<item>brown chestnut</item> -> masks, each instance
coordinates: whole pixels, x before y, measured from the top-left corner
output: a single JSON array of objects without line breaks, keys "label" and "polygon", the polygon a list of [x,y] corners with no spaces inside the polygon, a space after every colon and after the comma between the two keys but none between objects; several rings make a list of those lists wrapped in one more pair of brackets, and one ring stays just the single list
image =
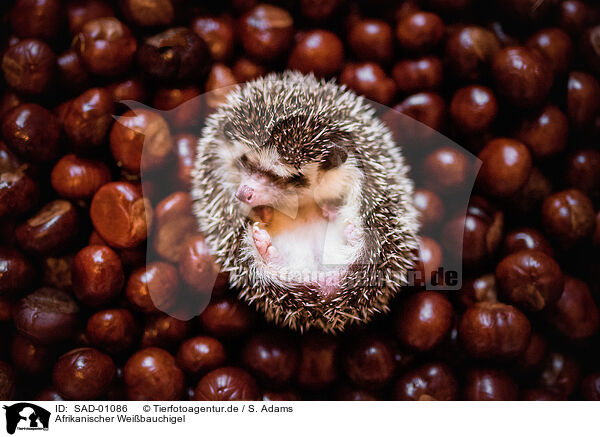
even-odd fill
[{"label": "brown chestnut", "polygon": [[437,193],[455,190],[458,189],[464,185],[471,171],[467,156],[458,148],[447,146],[442,146],[426,155],[423,161],[423,172],[428,175],[426,182],[426,186]]},{"label": "brown chestnut", "polygon": [[486,87],[476,85],[472,85],[457,90],[452,99],[450,105],[450,114],[455,124],[459,130],[466,134],[475,134],[485,132],[490,128],[498,113],[498,106],[496,98],[492,90]]},{"label": "brown chestnut", "polygon": [[410,95],[393,107],[393,109],[406,115],[420,122],[437,131],[442,130],[446,114],[446,104],[443,98],[436,93],[430,92],[421,92]]},{"label": "brown chestnut", "polygon": [[519,356],[526,348],[529,342],[531,327],[527,317],[514,307],[506,304],[481,302],[467,308],[460,321],[459,328],[459,334],[463,345],[468,354],[478,359],[513,359]]},{"label": "brown chestnut", "polygon": [[394,48],[394,38],[392,29],[390,25],[384,21],[375,19],[363,19],[351,26],[348,35],[348,43],[359,60],[386,63],[392,58]]},{"label": "brown chestnut", "polygon": [[421,366],[405,374],[396,382],[394,396],[395,400],[411,401],[426,400],[430,400],[449,401],[456,400],[458,396],[458,383],[450,368],[446,365],[442,363],[430,363]]},{"label": "brown chestnut", "polygon": [[250,328],[254,320],[254,314],[245,304],[234,298],[225,298],[211,301],[209,304],[199,316],[200,321],[206,331],[218,338],[225,338],[238,337],[246,333]]},{"label": "brown chestnut", "polygon": [[568,186],[578,189],[590,196],[597,197],[600,192],[600,152],[594,149],[589,148],[585,148],[577,151],[570,156],[567,163],[565,171],[565,181]]},{"label": "brown chestnut", "polygon": [[62,5],[60,0],[17,0],[14,3],[10,12],[10,22],[12,30],[21,38],[34,38],[51,39],[55,37],[60,27],[62,19]]},{"label": "brown chestnut", "polygon": [[560,333],[566,337],[573,340],[580,340],[592,337],[598,330],[600,322],[600,315],[596,304],[587,284],[582,280],[569,276],[564,279],[564,288],[559,299],[550,306],[547,314],[549,323]]},{"label": "brown chestnut", "polygon": [[516,193],[526,182],[529,176],[531,170],[532,164],[531,154],[525,145],[518,141],[508,138],[498,138],[489,142],[481,151],[478,156],[483,162],[477,177],[477,184],[488,194],[499,197],[508,197]]},{"label": "brown chestnut", "polygon": [[445,51],[445,62],[450,72],[460,79],[467,81],[473,81],[482,78],[488,71],[491,61],[496,53],[500,50],[500,43],[495,35],[491,31],[479,26],[467,26],[450,34],[447,40]]},{"label": "brown chestnut", "polygon": [[13,322],[18,332],[36,342],[43,344],[59,343],[71,338],[74,334],[79,321],[79,308],[69,294],[59,290],[48,288],[41,288],[18,301],[13,309]]},{"label": "brown chestnut", "polygon": [[483,302],[494,303],[498,302],[498,293],[496,280],[494,274],[485,274],[474,279],[465,281],[462,287],[459,298],[460,303],[466,307],[471,306],[479,302]]},{"label": "brown chestnut", "polygon": [[539,106],[545,101],[553,82],[553,73],[546,61],[539,53],[528,48],[519,46],[504,48],[494,56],[492,64],[492,73],[499,93],[506,99],[508,103],[518,108],[531,109]]},{"label": "brown chestnut", "polygon": [[414,294],[401,302],[399,311],[395,319],[396,334],[403,345],[413,350],[422,351],[430,350],[439,345],[448,335],[452,326],[453,314],[452,306],[448,300],[443,294],[432,291],[425,291]]},{"label": "brown chestnut", "polygon": [[559,108],[553,105],[548,105],[532,117],[525,118],[521,123],[516,133],[516,138],[528,146],[534,158],[545,158],[557,155],[563,151],[566,147],[568,138],[568,122],[567,118]]},{"label": "brown chestnut", "polygon": [[11,345],[10,354],[12,362],[19,371],[28,375],[40,375],[47,371],[54,359],[52,350],[46,346],[40,345],[32,341],[28,338],[17,334],[13,339]]},{"label": "brown chestnut", "polygon": [[76,150],[81,151],[97,148],[105,143],[110,127],[112,126],[115,109],[112,96],[109,91],[102,88],[93,88],[88,90],[73,100],[71,102],[64,117],[63,125],[65,133]]},{"label": "brown chestnut", "polygon": [[369,388],[378,388],[383,386],[390,381],[395,370],[395,363],[391,348],[385,340],[374,336],[368,335],[355,340],[349,345],[344,357],[343,363],[346,373],[352,382],[360,387]]},{"label": "brown chestnut", "polygon": [[552,351],[546,357],[544,361],[543,367],[539,375],[539,384],[544,388],[548,390],[559,394],[568,397],[573,393],[577,386],[581,375],[581,370],[579,365],[573,357],[564,354],[560,352]]},{"label": "brown chestnut", "polygon": [[194,164],[194,160],[196,152],[196,147],[198,142],[198,138],[191,134],[179,134],[174,137],[173,141],[177,162],[177,179],[182,187],[189,188],[191,183],[191,175]]},{"label": "brown chestnut", "polygon": [[130,276],[126,288],[126,296],[128,301],[135,309],[144,313],[150,313],[157,312],[157,308],[165,310],[174,304],[177,296],[179,281],[176,268],[170,264],[158,261],[136,269]]},{"label": "brown chestnut", "polygon": [[51,202],[42,207],[37,213],[32,216],[22,224],[16,228],[15,235],[20,247],[27,251],[45,254],[65,251],[77,236],[79,229],[79,219],[78,214],[73,204],[65,200],[59,199]]},{"label": "brown chestnut", "polygon": [[518,367],[525,372],[535,370],[539,370],[546,355],[547,351],[548,343],[544,337],[538,333],[534,331],[531,335],[529,343],[527,347],[518,359]]},{"label": "brown chestnut", "polygon": [[74,40],[74,47],[90,72],[103,76],[115,76],[124,73],[129,68],[137,48],[137,41],[125,24],[113,17],[91,19],[84,24]]},{"label": "brown chestnut", "polygon": [[215,261],[203,236],[198,234],[194,236],[189,237],[182,247],[178,262],[180,276],[195,292],[209,296],[212,292],[218,295],[222,294],[227,285],[224,277],[219,275],[220,270]]},{"label": "brown chestnut", "polygon": [[140,192],[134,185],[124,182],[111,182],[101,187],[93,197],[90,208],[90,216],[95,229],[98,233],[110,246],[118,248],[131,248],[137,246],[146,240],[150,223],[149,219],[151,211],[146,201],[140,196]]},{"label": "brown chestnut", "polygon": [[135,320],[133,316],[129,310],[122,308],[109,309],[102,310],[94,314],[88,319],[85,332],[90,344],[112,354],[120,353],[132,347],[137,339],[137,328]]},{"label": "brown chestnut", "polygon": [[440,224],[444,216],[444,206],[439,196],[431,190],[421,189],[416,189],[414,193],[414,204],[420,215],[420,222],[423,229],[431,229]]},{"label": "brown chestnut", "polygon": [[227,62],[233,55],[235,44],[235,35],[231,20],[224,17],[206,16],[201,16],[196,18],[192,21],[191,28],[207,45],[212,59],[217,62]]},{"label": "brown chestnut", "polygon": [[192,375],[199,375],[215,369],[225,364],[226,358],[226,350],[222,343],[218,340],[211,337],[200,336],[190,338],[184,341],[180,346],[177,353],[177,365],[185,372]]},{"label": "brown chestnut", "polygon": [[78,252],[73,261],[72,271],[73,291],[78,300],[85,305],[93,307],[98,307],[103,306],[116,298],[123,287],[125,278],[121,261],[119,257],[113,250],[106,246],[87,246]]},{"label": "brown chestnut", "polygon": [[280,332],[263,332],[254,335],[250,338],[244,347],[242,354],[243,361],[249,370],[268,385],[276,387],[283,386],[290,382],[296,371],[298,365],[299,357],[297,348],[292,338]]},{"label": "brown chestnut", "polygon": [[138,401],[142,400],[163,401],[174,401],[182,399],[184,390],[184,374],[177,366],[174,357],[162,348],[150,347],[138,351],[130,357],[123,369],[123,378],[126,385],[128,399]]},{"label": "brown chestnut", "polygon": [[56,62],[56,56],[50,47],[42,41],[34,39],[25,39],[20,41],[16,44],[8,48],[4,54],[2,60],[2,68],[6,82],[15,91],[27,94],[40,94],[46,90],[54,77]]},{"label": "brown chestnut", "polygon": [[93,348],[79,348],[71,351],[60,357],[54,367],[53,374],[53,383],[57,390],[65,399],[76,400],[94,400],[101,397],[107,390],[115,375],[116,371],[115,365],[112,359],[107,355]]},{"label": "brown chestnut", "polygon": [[233,86],[236,85],[237,81],[231,69],[223,63],[215,63],[212,66],[208,75],[205,88],[206,94],[205,102],[208,112],[215,110],[218,106],[224,102],[228,93],[232,90]]},{"label": "brown chestnut", "polygon": [[517,228],[508,232],[504,237],[503,250],[504,254],[507,255],[522,250],[534,250],[543,252],[550,256],[553,256],[554,250],[545,236],[537,230],[533,228]]},{"label": "brown chestnut", "polygon": [[496,276],[501,294],[508,301],[529,311],[538,311],[549,306],[558,300],[562,292],[564,279],[560,266],[550,256],[543,252],[535,250],[521,250],[507,256],[499,263],[496,269]]},{"label": "brown chestnut", "polygon": [[438,45],[444,35],[444,24],[441,18],[437,15],[430,12],[416,12],[407,15],[400,19],[396,28],[396,34],[398,42],[401,48],[411,52],[427,52],[434,48]]},{"label": "brown chestnut", "polygon": [[599,10],[590,3],[588,3],[582,0],[565,0],[560,3],[558,14],[558,19],[560,27],[567,32],[573,35],[578,35],[585,29],[596,22],[599,16]]},{"label": "brown chestnut", "polygon": [[36,272],[33,263],[19,251],[13,248],[9,247],[0,246],[0,296],[15,297],[21,293],[29,289],[35,280]]},{"label": "brown chestnut", "polygon": [[321,30],[313,30],[302,35],[293,48],[288,60],[288,67],[294,70],[300,71],[306,74],[313,72],[316,76],[323,77],[328,77],[333,75],[341,69],[344,57],[343,46],[342,42],[338,36],[332,32]]},{"label": "brown chestnut", "polygon": [[175,18],[177,1],[171,0],[154,0],[150,1],[142,0],[122,0],[120,3],[121,9],[127,20],[138,26],[145,27],[152,27],[167,26],[172,23]]},{"label": "brown chestnut", "polygon": [[146,91],[142,82],[138,78],[132,77],[108,85],[107,89],[111,94],[115,102],[125,101],[126,100],[138,102],[144,102],[146,98]]},{"label": "brown chestnut", "polygon": [[103,162],[82,158],[73,154],[69,154],[62,157],[55,165],[52,171],[50,180],[53,188],[60,196],[71,199],[83,200],[91,198],[99,188],[109,182],[111,178],[110,170]]},{"label": "brown chestnut", "polygon": [[367,98],[384,105],[390,104],[396,93],[396,86],[393,80],[387,76],[385,72],[378,64],[368,62],[356,64],[352,63],[346,65],[340,76],[340,82],[357,93],[363,95]]},{"label": "brown chestnut", "polygon": [[241,17],[239,25],[239,39],[246,53],[251,57],[265,61],[271,61],[283,55],[290,45],[293,37],[293,18],[286,10],[269,4],[259,4],[250,10]]},{"label": "brown chestnut", "polygon": [[462,248],[462,258],[464,266],[470,269],[480,266],[493,255],[501,243],[504,224],[504,213],[481,196],[472,196],[468,207],[466,216],[461,214],[451,220],[444,226],[442,243],[446,250],[454,253]]},{"label": "brown chestnut", "polygon": [[147,39],[139,48],[137,52],[137,64],[146,76],[162,83],[173,83],[177,84],[203,76],[207,72],[210,54],[207,45],[198,35],[186,28],[179,27],[164,31]]},{"label": "brown chestnut", "polygon": [[32,209],[38,202],[40,193],[38,185],[35,180],[26,173],[27,166],[17,168],[2,170],[0,176],[0,217],[14,216],[18,216]]},{"label": "brown chestnut", "polygon": [[182,88],[162,88],[156,91],[153,104],[154,108],[163,111],[169,111],[164,114],[169,123],[169,126],[176,129],[197,128],[202,117],[203,103],[203,98],[199,97],[201,94],[199,89],[193,86]]},{"label": "brown chestnut", "polygon": [[573,49],[571,40],[568,34],[558,28],[543,29],[537,32],[528,39],[526,45],[530,48],[535,49],[543,55],[550,65],[555,75],[560,76],[566,73],[571,63]]},{"label": "brown chestnut", "polygon": [[442,64],[439,58],[430,56],[420,58],[403,60],[395,64],[392,72],[392,76],[395,81],[399,91],[404,94],[409,94],[421,91],[430,90],[434,90],[440,87],[443,81],[443,69]]},{"label": "brown chestnut", "polygon": [[581,191],[574,189],[568,189],[554,193],[545,199],[542,208],[542,216],[544,227],[550,236],[554,239],[564,248],[568,249],[580,242],[591,236],[595,227],[595,213],[593,205],[590,199]]},{"label": "brown chestnut", "polygon": [[199,382],[194,391],[193,401],[230,401],[239,400],[246,401],[259,399],[259,389],[254,378],[245,371],[236,367],[224,367],[212,371],[205,375]]},{"label": "brown chestnut", "polygon": [[589,126],[595,119],[600,108],[600,85],[597,79],[593,76],[587,73],[578,71],[574,71],[569,74],[567,88],[567,114],[571,122],[575,127],[580,129]]},{"label": "brown chestnut", "polygon": [[57,56],[56,64],[57,66],[57,73],[60,86],[72,92],[80,92],[89,83],[90,75],[75,50],[70,49]]},{"label": "brown chestnut", "polygon": [[68,21],[69,31],[72,36],[78,34],[85,23],[94,19],[114,16],[114,11],[111,5],[104,0],[72,0],[67,3],[66,9]]},{"label": "brown chestnut", "polygon": [[463,399],[473,401],[515,401],[518,397],[518,386],[512,377],[502,370],[490,369],[472,369],[467,372],[465,383],[463,390]]},{"label": "brown chestnut", "polygon": [[177,319],[166,314],[153,314],[146,317],[144,329],[142,334],[141,347],[158,347],[169,348],[181,343],[188,335],[190,328],[189,322]]},{"label": "brown chestnut", "polygon": [[336,380],[338,373],[338,362],[339,346],[338,341],[335,337],[322,334],[309,332],[301,338],[300,360],[298,368],[298,383],[302,388],[310,390],[319,390],[327,387]]},{"label": "brown chestnut", "polygon": [[15,152],[28,160],[38,162],[44,162],[53,160],[58,156],[60,147],[59,142],[61,130],[60,125],[57,119],[51,112],[39,105],[31,103],[27,103],[16,107],[7,113],[2,120],[2,132],[3,138],[8,146]]},{"label": "brown chestnut", "polygon": [[145,109],[137,109],[128,111],[120,116],[114,124],[110,133],[110,147],[115,160],[126,170],[132,173],[148,170],[152,170],[164,164],[172,150],[172,143],[169,126],[165,119],[158,112]]}]

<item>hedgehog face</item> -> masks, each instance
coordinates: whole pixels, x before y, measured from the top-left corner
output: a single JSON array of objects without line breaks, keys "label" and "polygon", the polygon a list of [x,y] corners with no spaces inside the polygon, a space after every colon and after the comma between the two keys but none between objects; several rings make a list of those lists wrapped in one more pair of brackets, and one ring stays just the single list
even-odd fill
[{"label": "hedgehog face", "polygon": [[234,131],[230,123],[226,123],[223,129],[223,148],[221,153],[223,162],[230,162],[231,183],[237,200],[251,208],[268,206],[287,211],[296,210],[299,205],[320,199],[324,196],[329,199],[343,197],[343,187],[350,165],[343,166],[347,161],[349,144],[335,131],[329,131],[325,125],[319,127],[318,139],[315,139],[314,128],[310,129],[310,135],[306,135],[298,125],[298,117],[292,117],[277,123],[264,143],[259,145],[255,139],[245,138]]}]

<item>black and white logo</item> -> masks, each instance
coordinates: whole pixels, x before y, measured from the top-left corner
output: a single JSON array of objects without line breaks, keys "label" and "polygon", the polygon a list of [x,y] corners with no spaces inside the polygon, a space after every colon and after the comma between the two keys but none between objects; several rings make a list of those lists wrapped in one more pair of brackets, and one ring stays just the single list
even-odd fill
[{"label": "black and white logo", "polygon": [[24,430],[28,431],[41,430],[48,431],[49,423],[51,413],[45,409],[34,404],[23,402],[8,406],[4,406],[6,418],[6,429],[9,434],[14,434],[16,430],[20,431]]}]

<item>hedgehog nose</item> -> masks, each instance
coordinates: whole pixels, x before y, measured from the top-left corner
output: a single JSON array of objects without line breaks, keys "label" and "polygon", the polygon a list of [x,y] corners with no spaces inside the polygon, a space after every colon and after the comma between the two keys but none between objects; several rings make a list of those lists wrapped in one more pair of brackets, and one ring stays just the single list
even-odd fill
[{"label": "hedgehog nose", "polygon": [[236,193],[236,197],[239,201],[250,204],[252,201],[254,197],[254,189],[248,186],[249,185],[241,184]]}]

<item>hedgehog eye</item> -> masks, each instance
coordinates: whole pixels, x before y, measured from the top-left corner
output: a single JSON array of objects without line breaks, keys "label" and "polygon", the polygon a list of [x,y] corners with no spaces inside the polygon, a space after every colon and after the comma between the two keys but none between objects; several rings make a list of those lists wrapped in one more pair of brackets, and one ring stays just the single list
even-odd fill
[{"label": "hedgehog eye", "polygon": [[308,186],[308,181],[306,177],[304,175],[300,174],[294,174],[286,179],[285,182],[290,185],[292,185],[296,187],[303,187]]},{"label": "hedgehog eye", "polygon": [[245,153],[244,155],[243,155],[239,158],[239,162],[244,166],[247,166],[248,162],[248,158]]}]

